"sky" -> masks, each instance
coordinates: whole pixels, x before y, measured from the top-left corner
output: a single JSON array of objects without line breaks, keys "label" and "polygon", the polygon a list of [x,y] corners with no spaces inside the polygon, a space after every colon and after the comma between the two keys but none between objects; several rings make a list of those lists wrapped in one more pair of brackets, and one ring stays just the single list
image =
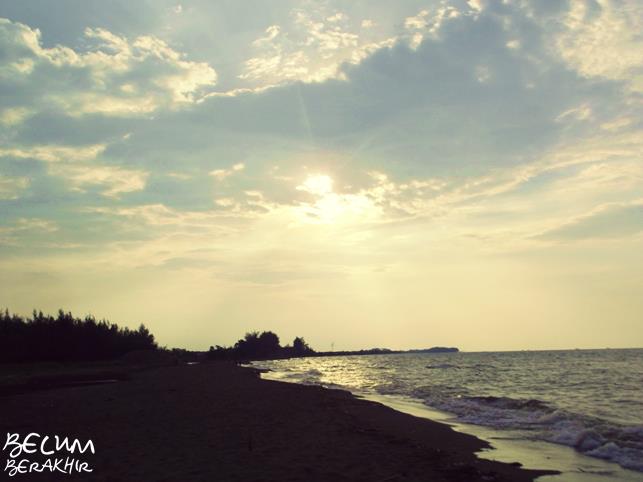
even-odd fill
[{"label": "sky", "polygon": [[249,330],[274,330],[285,343],[301,335],[317,350],[385,347],[400,349],[445,345],[471,351],[643,346],[643,40],[643,4],[637,0],[353,1],[68,0],[0,2],[0,305],[21,314],[62,309],[134,327],[144,322],[163,346],[196,349],[233,343]]}]

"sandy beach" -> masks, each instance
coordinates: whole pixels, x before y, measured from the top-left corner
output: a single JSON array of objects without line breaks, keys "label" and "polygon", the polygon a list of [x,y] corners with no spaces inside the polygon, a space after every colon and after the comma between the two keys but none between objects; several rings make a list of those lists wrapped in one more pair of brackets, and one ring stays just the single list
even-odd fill
[{"label": "sandy beach", "polygon": [[[262,380],[254,370],[227,363],[195,364],[141,370],[131,373],[128,380],[92,385],[36,390],[24,393],[7,393],[0,397],[0,432],[5,433],[56,435],[93,441],[96,453],[78,456],[90,464],[94,472],[65,478],[79,480],[122,481],[355,481],[531,481],[540,473],[523,470],[517,466],[476,459],[474,452],[488,445],[474,437],[455,432],[446,425],[400,413],[377,403],[357,399],[348,392]],[[14,480],[61,480],[60,476],[51,476],[41,473],[16,475]],[[6,450],[3,454],[3,468],[7,458]]]}]

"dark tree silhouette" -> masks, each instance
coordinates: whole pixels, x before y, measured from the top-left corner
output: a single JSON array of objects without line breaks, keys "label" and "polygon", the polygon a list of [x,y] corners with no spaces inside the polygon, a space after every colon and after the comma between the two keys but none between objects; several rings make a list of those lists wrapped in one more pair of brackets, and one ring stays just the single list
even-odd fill
[{"label": "dark tree silhouette", "polygon": [[279,337],[274,333],[270,331],[265,331],[261,333],[255,331],[247,333],[243,339],[238,340],[233,347],[211,346],[208,352],[208,358],[215,360],[251,360],[284,358],[298,356],[305,356],[315,353],[301,336],[294,339],[293,346],[281,347]]},{"label": "dark tree silhouette", "polygon": [[309,354],[314,353],[310,347],[306,342],[303,337],[296,337],[293,341],[292,350],[294,356],[304,356]]},{"label": "dark tree silhouette", "polygon": [[234,348],[236,355],[240,358],[255,358],[253,359],[269,358],[277,354],[280,350],[279,337],[273,332],[267,331],[260,334],[257,332],[251,332],[246,334],[244,338],[240,340],[236,343]]},{"label": "dark tree silhouette", "polygon": [[281,349],[279,337],[273,332],[268,331],[262,333],[259,337],[259,349],[261,354],[268,355],[278,352]]},{"label": "dark tree silhouette", "polygon": [[158,349],[154,337],[142,323],[137,330],[122,328],[105,320],[97,321],[93,316],[88,316],[83,319],[73,317],[71,313],[59,310],[57,317],[45,315],[40,311],[34,311],[31,319],[25,319],[6,310],[0,313],[0,362],[65,361],[79,361],[100,360],[118,357],[130,351],[144,349]]}]

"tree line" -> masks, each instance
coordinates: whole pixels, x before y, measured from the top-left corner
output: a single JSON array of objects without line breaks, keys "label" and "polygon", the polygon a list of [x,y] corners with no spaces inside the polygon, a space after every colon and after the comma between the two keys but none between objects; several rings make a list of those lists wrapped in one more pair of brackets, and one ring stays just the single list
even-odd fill
[{"label": "tree line", "polygon": [[216,346],[211,346],[206,356],[212,360],[255,360],[310,356],[316,353],[306,342],[303,337],[296,337],[293,341],[292,345],[281,346],[279,337],[274,333],[270,331],[265,331],[261,333],[256,331],[247,333],[245,337],[237,341],[234,346],[230,347]]},{"label": "tree line", "polygon": [[0,313],[0,362],[7,363],[45,361],[55,361],[59,362],[104,360],[121,356],[128,352],[136,350],[154,350],[158,348],[153,335],[142,323],[137,330],[119,326],[106,320],[97,321],[94,317],[88,316],[83,319],[75,317],[69,312],[59,310],[56,317],[34,311],[31,318],[23,318],[6,310]]},{"label": "tree line", "polygon": [[[60,362],[97,361],[117,358],[129,352],[139,350],[168,350],[159,348],[154,337],[142,323],[137,330],[119,326],[104,319],[99,321],[90,315],[83,318],[74,317],[71,312],[58,311],[57,316],[47,315],[40,311],[34,311],[31,318],[24,317],[10,313],[7,309],[0,312],[0,363],[45,362],[49,361]],[[281,346],[279,337],[271,331],[253,332],[248,333],[231,347],[211,346],[205,357],[211,360],[253,360],[313,356],[317,354],[302,337],[295,337],[291,345]],[[171,351],[182,359],[192,352],[176,349]]]}]

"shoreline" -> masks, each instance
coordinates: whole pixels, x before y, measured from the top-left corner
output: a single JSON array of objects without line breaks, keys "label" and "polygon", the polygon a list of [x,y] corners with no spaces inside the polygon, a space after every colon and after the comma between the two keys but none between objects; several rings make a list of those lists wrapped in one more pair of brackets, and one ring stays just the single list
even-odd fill
[{"label": "shoreline", "polygon": [[[367,357],[351,360],[341,357],[329,360],[297,360],[254,363],[272,371],[262,376],[275,380],[345,389],[360,397],[378,401],[395,409],[451,425],[457,430],[491,442],[496,450],[484,451],[478,456],[508,462],[518,461],[526,468],[559,470],[564,476],[548,476],[546,480],[568,480],[576,482],[600,482],[610,480],[626,482],[641,480],[641,434],[635,394],[639,392],[635,376],[628,378],[620,367],[631,363],[632,373],[640,372],[640,350],[599,351],[580,355],[570,351],[561,356],[499,353],[408,357],[396,355],[373,361]],[[621,380],[601,398],[599,390],[613,380]],[[550,385],[550,380],[568,380],[560,385]],[[603,367],[598,373],[593,367]]]},{"label": "shoreline", "polygon": [[[108,384],[49,389],[0,397],[0,408],[6,416],[0,422],[1,432],[55,434],[93,441],[97,452],[86,459],[95,471],[82,475],[82,480],[138,480],[307,481],[528,481],[553,472],[521,469],[518,464],[500,463],[477,457],[476,452],[489,446],[488,442],[454,430],[445,424],[399,412],[380,403],[357,398],[346,391],[261,379],[256,369],[222,362],[182,365],[134,371],[128,380]],[[45,474],[21,475],[19,480],[49,480]]]},{"label": "shoreline", "polygon": [[623,468],[616,463],[585,455],[569,446],[542,440],[522,438],[515,431],[461,422],[454,419],[455,415],[428,407],[417,400],[403,399],[387,396],[363,395],[364,398],[379,402],[401,412],[447,424],[459,432],[468,434],[491,443],[493,448],[475,454],[480,458],[510,463],[518,461],[524,468],[541,469],[559,471],[560,473],[540,477],[537,482],[545,481],[558,482],[638,482],[641,478],[641,473]]}]

